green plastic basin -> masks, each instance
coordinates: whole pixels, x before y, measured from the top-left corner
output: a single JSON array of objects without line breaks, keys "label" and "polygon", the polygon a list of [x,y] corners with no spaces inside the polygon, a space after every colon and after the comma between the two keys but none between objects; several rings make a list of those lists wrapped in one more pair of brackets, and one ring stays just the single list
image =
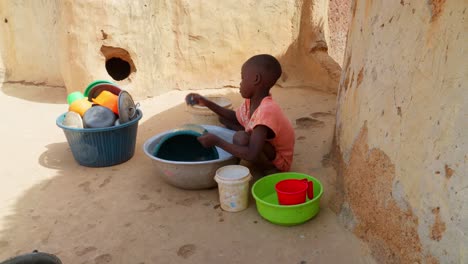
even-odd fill
[{"label": "green plastic basin", "polygon": [[[252,188],[252,194],[256,202],[257,210],[262,217],[274,224],[286,226],[291,226],[301,224],[309,220],[318,214],[320,199],[323,193],[323,188],[321,182],[315,178],[306,174],[291,172],[286,172],[282,173],[277,173],[262,178],[255,183]],[[290,206],[279,205],[277,195],[275,190],[275,186],[279,181],[287,179],[303,179],[305,178],[313,182],[314,190],[314,197],[310,201],[309,199],[304,203],[296,205],[288,205]]]}]

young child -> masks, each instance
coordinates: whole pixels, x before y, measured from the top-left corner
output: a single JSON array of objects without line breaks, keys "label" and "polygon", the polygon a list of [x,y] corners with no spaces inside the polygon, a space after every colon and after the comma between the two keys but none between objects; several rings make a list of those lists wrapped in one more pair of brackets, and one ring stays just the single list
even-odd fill
[{"label": "young child", "polygon": [[272,55],[262,54],[251,57],[243,65],[241,71],[240,94],[245,100],[236,111],[224,108],[198,94],[191,93],[186,96],[186,101],[191,104],[197,104],[208,107],[219,116],[220,122],[230,129],[238,131],[234,136],[232,145],[215,135],[208,133],[198,138],[204,147],[211,147],[215,145],[237,157],[261,165],[265,169],[275,168],[281,171],[289,171],[292,163],[295,139],[294,130],[290,121],[284,114],[279,106],[272,98],[270,90],[282,73],[281,65]]}]

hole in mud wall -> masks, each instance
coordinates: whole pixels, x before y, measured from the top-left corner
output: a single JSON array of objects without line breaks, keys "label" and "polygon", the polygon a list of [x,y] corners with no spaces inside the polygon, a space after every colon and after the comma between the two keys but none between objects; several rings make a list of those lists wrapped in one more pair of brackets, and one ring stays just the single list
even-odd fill
[{"label": "hole in mud wall", "polygon": [[105,67],[107,72],[113,79],[117,81],[121,81],[127,79],[132,73],[137,72],[133,61],[128,51],[124,49],[116,47],[106,46],[102,46],[100,49],[105,58]]},{"label": "hole in mud wall", "polygon": [[105,66],[108,73],[113,79],[119,81],[123,80],[129,76],[130,74],[130,64],[126,61],[116,57],[113,57],[113,58],[106,60],[106,62]]}]

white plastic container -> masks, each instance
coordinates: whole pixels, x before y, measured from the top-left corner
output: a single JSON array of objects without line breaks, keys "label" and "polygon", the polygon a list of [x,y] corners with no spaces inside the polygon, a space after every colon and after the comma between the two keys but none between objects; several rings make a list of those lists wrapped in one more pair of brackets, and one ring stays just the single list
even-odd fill
[{"label": "white plastic container", "polygon": [[226,211],[233,212],[238,212],[243,210],[248,207],[249,195],[249,183],[252,177],[248,168],[244,166],[240,165],[229,165],[220,168],[216,171],[215,180],[218,184],[219,196],[221,208]]},{"label": "white plastic container", "polygon": [[[222,126],[222,124],[220,123],[217,115],[205,106],[195,105],[188,105],[187,110],[191,115],[191,122],[195,124],[212,125]],[[206,98],[210,100],[224,108],[232,109],[232,103],[228,98],[219,96],[207,96]]]}]

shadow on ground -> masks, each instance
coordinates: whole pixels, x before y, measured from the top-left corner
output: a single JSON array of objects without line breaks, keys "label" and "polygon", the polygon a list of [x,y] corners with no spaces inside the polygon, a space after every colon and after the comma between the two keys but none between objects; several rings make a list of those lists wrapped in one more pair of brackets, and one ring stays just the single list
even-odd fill
[{"label": "shadow on ground", "polygon": [[[177,263],[184,261],[191,263],[213,263],[228,260],[232,263],[244,262],[269,263],[285,262],[289,263],[334,262],[348,262],[354,259],[359,260],[362,254],[357,240],[342,228],[335,216],[324,204],[321,212],[314,220],[300,226],[285,228],[268,223],[259,216],[252,200],[248,209],[238,213],[228,213],[220,210],[217,189],[190,191],[175,188],[163,182],[144,153],[141,145],[151,136],[191,121],[183,103],[169,109],[145,119],[139,126],[135,156],[126,163],[106,168],[88,168],[80,166],[76,163],[66,142],[51,143],[46,146],[47,150],[40,155],[38,162],[44,167],[56,171],[56,176],[30,188],[17,201],[13,210],[5,219],[5,225],[0,234],[0,260],[36,249],[58,255],[64,263]],[[318,107],[309,104],[305,96],[302,103],[306,109],[302,112],[297,110],[298,102],[291,102],[284,105],[295,118],[314,113],[306,107]],[[314,161],[293,165],[302,172],[321,171],[314,164],[320,164],[321,156],[316,156]],[[305,151],[306,146],[297,146],[298,158],[311,159],[310,150]],[[301,145],[310,133],[311,139],[314,132],[302,129],[296,137],[303,137]],[[237,94],[227,94],[237,105]],[[337,249],[344,254],[336,254]],[[143,110],[144,115],[151,112]]]}]

